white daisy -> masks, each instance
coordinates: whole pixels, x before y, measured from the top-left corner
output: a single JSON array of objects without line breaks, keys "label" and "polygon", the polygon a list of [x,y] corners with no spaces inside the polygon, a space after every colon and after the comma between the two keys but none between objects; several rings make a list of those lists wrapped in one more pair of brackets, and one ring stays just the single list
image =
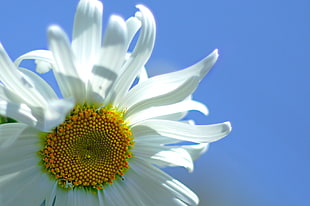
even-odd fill
[{"label": "white daisy", "polygon": [[[171,166],[181,166],[193,171],[193,161],[206,151],[208,144],[225,136],[231,131],[230,123],[226,122],[212,125],[195,125],[189,122],[181,121],[188,110],[197,110],[207,115],[208,110],[203,104],[191,99],[191,95],[205,75],[216,61],[218,56],[217,50],[196,64],[180,71],[148,78],[144,66],[151,54],[155,38],[155,22],[152,14],[145,6],[139,5],[137,14],[125,21],[119,16],[111,16],[102,42],[102,4],[96,0],[80,0],[75,17],[72,44],[59,26],[52,26],[48,28],[49,51],[40,50],[27,53],[12,63],[4,49],[0,45],[0,114],[16,119],[19,123],[0,124],[0,205],[53,205],[57,206],[84,205],[116,206],[123,205],[135,206],[144,205],[198,205],[198,197],[183,184],[161,171],[158,167]],[[29,70],[17,67],[23,59],[36,59],[38,72],[46,72],[51,67],[61,92],[61,97],[57,96],[53,88],[37,75]],[[132,52],[128,48],[136,34],[139,38]],[[185,140],[194,144],[182,145]]]}]

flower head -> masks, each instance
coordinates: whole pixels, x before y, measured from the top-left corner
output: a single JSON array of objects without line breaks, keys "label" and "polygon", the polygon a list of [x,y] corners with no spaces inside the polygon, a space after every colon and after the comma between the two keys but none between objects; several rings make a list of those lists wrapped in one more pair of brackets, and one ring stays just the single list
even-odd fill
[{"label": "flower head", "polygon": [[[40,50],[32,51],[11,62],[3,47],[0,45],[0,114],[15,119],[19,122],[0,125],[0,201],[2,205],[63,205],[198,205],[198,197],[183,184],[161,171],[158,167],[171,166],[182,166],[193,171],[193,161],[206,151],[209,143],[222,138],[232,130],[229,122],[210,125],[197,125],[182,120],[188,110],[196,110],[206,114],[209,112],[203,103],[192,100],[191,95],[218,58],[217,49],[199,63],[182,70],[149,78],[144,67],[151,54],[155,39],[155,22],[152,13],[144,5],[137,5],[138,11],[135,16],[125,20],[118,16],[111,16],[105,34],[102,40],[102,4],[96,0],[80,0],[74,22],[72,42],[58,25],[50,26],[48,30],[49,50]],[[29,70],[18,67],[22,59],[35,59],[38,72],[47,72],[51,67],[62,95],[58,95],[41,77]],[[138,40],[133,50],[129,52],[129,46],[137,34]],[[181,145],[185,140],[194,144]]]}]

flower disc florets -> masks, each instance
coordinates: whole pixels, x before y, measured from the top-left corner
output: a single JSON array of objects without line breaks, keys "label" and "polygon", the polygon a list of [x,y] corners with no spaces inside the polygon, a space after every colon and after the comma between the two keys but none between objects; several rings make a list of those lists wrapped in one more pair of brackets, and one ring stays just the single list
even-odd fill
[{"label": "flower disc florets", "polygon": [[40,152],[43,162],[44,168],[50,173],[52,177],[56,178],[61,186],[67,189],[78,188],[101,189],[107,184],[112,183],[117,177],[122,177],[128,168],[128,161],[132,155],[130,150],[133,145],[132,135],[129,128],[123,119],[124,112],[121,112],[116,108],[109,106],[99,108],[87,105],[76,105],[63,123],[55,128],[51,133],[44,133],[44,147]]}]

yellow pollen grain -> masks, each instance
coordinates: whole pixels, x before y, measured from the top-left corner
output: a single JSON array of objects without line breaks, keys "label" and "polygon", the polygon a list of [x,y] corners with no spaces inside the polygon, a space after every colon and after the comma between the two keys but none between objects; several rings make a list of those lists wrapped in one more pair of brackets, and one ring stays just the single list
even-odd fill
[{"label": "yellow pollen grain", "polygon": [[106,184],[110,184],[118,178],[123,176],[129,167],[128,161],[132,156],[131,150],[134,142],[129,128],[123,119],[123,113],[112,107],[108,107],[97,108],[86,105],[82,106],[76,105],[64,122],[57,127],[52,132],[45,135],[44,145],[40,153],[45,170],[54,178],[58,180],[60,186],[66,189],[78,188],[103,189]]}]

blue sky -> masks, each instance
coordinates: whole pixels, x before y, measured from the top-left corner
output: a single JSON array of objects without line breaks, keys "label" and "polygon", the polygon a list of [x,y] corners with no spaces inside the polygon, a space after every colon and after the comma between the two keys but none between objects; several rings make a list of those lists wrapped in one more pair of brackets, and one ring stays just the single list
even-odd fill
[{"label": "blue sky", "polygon": [[[309,120],[310,90],[309,84],[310,68],[309,58],[310,50],[310,13],[310,2],[306,0],[234,0],[157,1],[153,0],[105,0],[104,22],[106,23],[110,14],[115,13],[127,18],[134,15],[136,3],[146,4],[153,12],[157,22],[157,40],[153,54],[147,66],[152,75],[181,69],[191,65],[210,53],[215,48],[219,48],[220,58],[214,68],[202,82],[195,94],[194,98],[205,103],[210,108],[210,115],[206,117],[192,111],[188,118],[194,118],[198,124],[207,124],[230,120],[233,126],[233,132],[227,138],[212,144],[208,152],[196,162],[195,171],[189,175],[183,167],[165,170],[179,179],[195,191],[200,197],[202,206],[238,206],[242,205],[253,206],[289,206],[293,205],[304,206],[308,205],[310,200],[310,168],[309,164],[310,150]],[[37,0],[21,1],[3,1],[1,6],[0,19],[0,40],[13,60],[29,50],[47,48],[46,29],[49,24],[59,24],[71,35],[72,23],[77,1],[49,0],[41,1]]]}]

